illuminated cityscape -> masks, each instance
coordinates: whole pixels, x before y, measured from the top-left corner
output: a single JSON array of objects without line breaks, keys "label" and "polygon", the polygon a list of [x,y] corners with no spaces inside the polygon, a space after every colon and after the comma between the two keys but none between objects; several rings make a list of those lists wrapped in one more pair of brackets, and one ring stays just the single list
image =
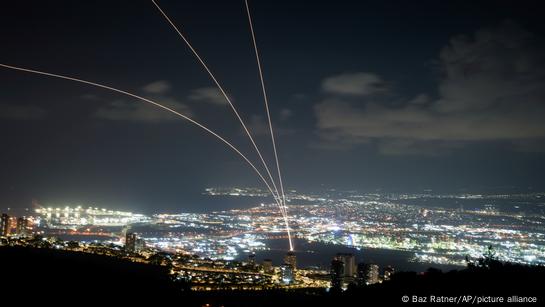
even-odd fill
[{"label": "illuminated cityscape", "polygon": [[[272,248],[267,244],[272,240],[285,240],[281,216],[273,204],[261,204],[255,207],[207,213],[156,214],[149,216],[94,207],[43,207],[34,209],[34,213],[24,217],[2,216],[3,244],[35,244],[33,235],[37,234],[55,247],[122,256],[138,262],[156,261],[172,264],[171,273],[176,278],[190,281],[194,290],[293,288],[303,287],[346,288],[349,283],[369,285],[389,279],[395,267],[381,267],[372,263],[359,263],[354,254],[337,252],[329,267],[316,264],[303,267],[297,264],[297,249],[274,261],[270,259],[256,260],[255,253],[266,252]],[[468,259],[478,259],[488,247],[493,246],[497,258],[504,262],[538,265],[545,265],[545,234],[541,231],[544,221],[540,210],[545,210],[541,204],[526,213],[521,210],[519,203],[530,201],[541,202],[545,194],[537,193],[525,195],[443,195],[423,194],[405,195],[357,194],[353,192],[331,192],[323,196],[299,193],[291,190],[288,197],[290,205],[290,223],[294,237],[311,244],[316,242],[362,250],[377,249],[412,252],[408,262],[421,262],[430,266],[439,265],[466,267]],[[449,199],[455,203],[484,199],[483,208],[437,207],[406,204],[416,199],[429,201]],[[259,197],[263,192],[252,188],[210,189],[205,190],[209,197]],[[492,203],[508,200],[511,205],[497,209]]]},{"label": "illuminated cityscape", "polygon": [[545,27],[542,0],[352,1],[153,0],[39,1],[7,1],[0,11],[0,140],[0,301],[24,305],[157,306],[219,307],[457,305],[544,304],[542,281],[545,276]]}]

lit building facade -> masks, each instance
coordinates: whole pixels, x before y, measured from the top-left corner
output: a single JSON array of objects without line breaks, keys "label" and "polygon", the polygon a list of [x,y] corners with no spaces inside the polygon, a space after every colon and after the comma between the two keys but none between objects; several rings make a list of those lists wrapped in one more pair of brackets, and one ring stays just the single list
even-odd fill
[{"label": "lit building facade", "polygon": [[268,274],[270,274],[275,271],[274,270],[273,263],[271,259],[264,259],[263,264],[263,271]]},{"label": "lit building facade", "polygon": [[290,265],[292,269],[292,271],[295,271],[297,267],[296,256],[294,252],[290,251],[285,255],[284,259],[284,263]]},{"label": "lit building facade", "polygon": [[10,226],[11,228],[10,222],[10,218],[8,214],[3,213],[0,218],[0,235],[3,236],[8,236],[10,233]]},{"label": "lit building facade", "polygon": [[29,235],[31,231],[30,226],[30,222],[28,218],[24,217],[18,217],[16,221],[16,234],[20,236],[24,236]]},{"label": "lit building facade", "polygon": [[285,263],[280,267],[281,277],[282,283],[288,285],[286,284],[290,284],[294,283],[294,272],[292,266],[289,264]]},{"label": "lit building facade", "polygon": [[338,253],[336,257],[336,258],[344,263],[344,274],[343,276],[349,281],[355,277],[356,273],[356,265],[355,258],[354,254],[350,253]]},{"label": "lit building facade", "polygon": [[376,264],[365,264],[361,263],[358,267],[358,280],[360,284],[365,285],[369,285],[378,283],[380,281],[379,270],[379,266]]},{"label": "lit building facade", "polygon": [[145,248],[145,244],[144,240],[140,239],[135,233],[128,232],[126,233],[125,242],[125,250],[129,252],[132,252],[137,253],[141,251]]}]

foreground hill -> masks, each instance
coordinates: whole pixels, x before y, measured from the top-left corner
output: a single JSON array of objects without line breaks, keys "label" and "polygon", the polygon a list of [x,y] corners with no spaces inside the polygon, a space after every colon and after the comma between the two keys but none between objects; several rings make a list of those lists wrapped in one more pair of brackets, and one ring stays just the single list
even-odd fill
[{"label": "foreground hill", "polygon": [[166,268],[146,264],[134,263],[129,261],[106,256],[50,249],[43,249],[16,247],[0,247],[1,279],[2,294],[20,294],[26,303],[33,302],[47,303],[52,300],[63,305],[76,302],[94,303],[121,302],[128,303],[141,301],[145,299],[153,299],[176,298],[179,292],[168,276]]},{"label": "foreground hill", "polygon": [[[543,286],[545,279],[545,267],[534,267],[501,263],[496,261],[488,261],[461,271],[443,272],[431,269],[423,273],[406,272],[395,274],[391,281],[364,287],[350,287],[347,291],[341,292],[314,289],[262,291],[241,291],[189,292],[186,285],[172,282],[165,267],[136,263],[111,257],[51,249],[40,249],[16,247],[0,247],[0,284],[2,296],[21,299],[24,304],[53,302],[57,305],[65,306],[83,303],[87,305],[105,305],[118,304],[123,307],[130,304],[158,306],[168,304],[174,306],[259,306],[376,306],[380,304],[396,305],[435,304],[439,301],[451,305],[466,302],[475,304],[497,302],[501,296],[504,305],[508,300],[518,302],[522,299],[530,300],[529,305],[535,306],[544,305]],[[403,304],[404,297],[410,301]]]}]

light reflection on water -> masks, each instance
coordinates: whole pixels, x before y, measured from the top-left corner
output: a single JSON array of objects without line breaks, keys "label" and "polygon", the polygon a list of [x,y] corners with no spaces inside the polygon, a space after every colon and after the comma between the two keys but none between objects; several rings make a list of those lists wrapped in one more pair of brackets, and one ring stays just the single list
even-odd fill
[{"label": "light reflection on water", "polygon": [[[409,259],[413,256],[413,252],[379,249],[358,249],[350,247],[316,242],[309,243],[305,240],[299,239],[294,240],[298,266],[302,267],[317,266],[324,269],[328,269],[332,258],[338,253],[354,253],[357,262],[374,263],[379,265],[382,268],[389,265],[393,266],[397,271],[424,271],[431,267],[437,268],[446,271],[454,269],[461,269],[464,267],[448,265],[442,265],[427,263],[420,263],[410,262]],[[287,240],[283,239],[277,239],[264,241],[271,249],[266,251],[260,251],[256,252],[256,259],[259,263],[268,258],[273,260],[273,265],[279,265],[283,263],[283,258],[287,251]],[[237,260],[246,260],[249,254],[241,254]]]}]

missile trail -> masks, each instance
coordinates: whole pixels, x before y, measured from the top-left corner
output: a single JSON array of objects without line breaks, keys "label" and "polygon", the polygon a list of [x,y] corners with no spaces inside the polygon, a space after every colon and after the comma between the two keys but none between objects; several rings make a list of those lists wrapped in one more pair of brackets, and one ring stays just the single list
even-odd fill
[{"label": "missile trail", "polygon": [[[152,0],[153,5],[154,4],[161,14],[182,39],[209,75],[228,103],[238,119],[246,133],[257,153],[268,175],[277,194],[280,198],[279,192],[272,175],[258,147],[234,105],[229,97],[215,76],[195,49],[174,23],[162,9],[155,0]],[[287,216],[287,211],[285,205],[285,197],[282,190],[281,203],[279,207],[281,214],[283,215],[290,246],[290,250],[293,250],[293,246],[289,226],[289,222]],[[278,159],[276,155],[276,148],[275,150],[275,157],[278,165]],[[269,122],[270,124],[270,116],[268,111]],[[278,166],[277,168],[280,171]]]},{"label": "missile trail", "polygon": [[[257,153],[278,195],[279,192],[272,175],[259,149],[247,127],[231,100],[215,76],[188,40],[174,23],[155,1],[156,0],[152,0],[152,2],[156,7],[165,19],[172,27],[175,31],[182,39],[193,54],[206,71],[215,84],[218,88],[228,103],[242,126],[253,146]],[[285,214],[283,208],[282,207],[281,211],[284,216]]]},{"label": "missile trail", "polygon": [[[174,114],[186,120],[202,129],[217,138],[238,154],[256,173],[264,183],[273,196],[277,205],[281,206],[281,202],[280,198],[272,189],[268,182],[261,173],[249,159],[238,149],[228,141],[212,130],[200,123],[183,114],[152,100],[140,96],[132,93],[109,86],[73,77],[30,69],[7,65],[0,63],[0,67],[36,74],[68,80],[77,82],[105,89],[129,96],[150,104]],[[283,221],[286,221],[285,217]]]},{"label": "missile trail", "polygon": [[[284,213],[287,217],[287,211],[285,195],[283,186],[283,182],[281,173],[277,151],[275,138],[271,119],[267,94],[263,75],[262,66],[257,45],[256,40],[252,19],[248,2],[248,0],[245,0],[245,4],[252,40],[255,53],[256,59],[260,80],[262,92],[264,100],[267,117],[268,121],[272,144],[276,165],[281,195]],[[292,243],[290,239],[290,249],[292,252],[293,248]],[[288,237],[290,238],[290,235],[288,232]]]},{"label": "missile trail", "polygon": [[268,98],[267,94],[262,70],[262,66],[256,41],[254,28],[249,7],[247,0],[245,0],[246,9],[252,40],[256,57],[256,59],[260,80],[266,110],[271,137],[276,163],[281,191],[282,197],[285,202],[285,195],[284,195],[282,179],[280,170],[279,166],[279,162],[276,148],[276,144],[272,124],[269,107]]}]

